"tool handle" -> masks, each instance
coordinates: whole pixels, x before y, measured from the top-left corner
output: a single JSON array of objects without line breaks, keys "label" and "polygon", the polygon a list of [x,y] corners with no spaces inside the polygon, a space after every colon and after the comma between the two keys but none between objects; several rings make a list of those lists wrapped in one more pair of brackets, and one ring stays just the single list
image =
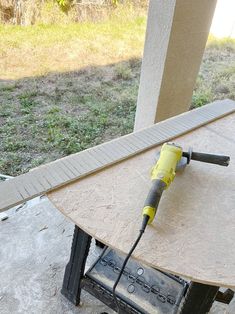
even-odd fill
[{"label": "tool handle", "polygon": [[228,156],[219,155],[209,154],[204,153],[192,152],[191,157],[192,160],[194,160],[202,162],[210,163],[219,165],[223,166],[227,166],[229,165],[230,157]]},{"label": "tool handle", "polygon": [[148,215],[150,218],[148,223],[151,223],[153,220],[155,216],[158,206],[159,203],[163,192],[166,187],[166,183],[163,181],[159,179],[157,179],[152,181],[152,185],[145,202],[143,210],[143,215]]}]

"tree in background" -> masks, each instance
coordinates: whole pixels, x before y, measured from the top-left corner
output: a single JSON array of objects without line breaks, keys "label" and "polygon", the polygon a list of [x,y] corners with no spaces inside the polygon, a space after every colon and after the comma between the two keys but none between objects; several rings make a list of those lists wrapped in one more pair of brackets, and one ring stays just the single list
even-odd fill
[{"label": "tree in background", "polygon": [[27,25],[34,24],[40,13],[40,8],[44,0],[0,0],[0,22],[14,24],[23,25]]},{"label": "tree in background", "polygon": [[71,7],[74,1],[72,0],[56,0],[60,7],[62,11],[67,13]]},{"label": "tree in background", "polygon": [[113,10],[118,10],[123,5],[131,5],[135,8],[146,7],[148,0],[0,0],[0,23],[4,23],[22,25],[32,25],[38,22],[43,24],[63,23],[63,19],[67,19],[66,22],[77,22],[89,20],[95,21],[99,20],[113,12]]}]

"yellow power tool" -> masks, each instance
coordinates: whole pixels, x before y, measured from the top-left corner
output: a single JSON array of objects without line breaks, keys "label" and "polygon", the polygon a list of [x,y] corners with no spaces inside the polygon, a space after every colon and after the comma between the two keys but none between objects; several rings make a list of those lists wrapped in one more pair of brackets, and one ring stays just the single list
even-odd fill
[{"label": "yellow power tool", "polygon": [[161,196],[164,190],[168,188],[171,183],[174,179],[176,172],[176,168],[178,163],[181,159],[183,153],[182,148],[174,144],[166,143],[162,147],[160,154],[160,157],[157,162],[152,169],[151,174],[152,186],[150,190],[144,205],[143,212],[143,216],[147,215],[149,217],[148,221],[149,225],[153,220],[155,216],[158,205],[160,201]]},{"label": "yellow power tool", "polygon": [[144,229],[146,225],[151,223],[155,217],[160,199],[164,190],[168,188],[173,181],[177,170],[185,167],[189,163],[191,159],[194,160],[221,165],[224,166],[228,166],[230,158],[227,156],[209,154],[194,152],[190,148],[188,152],[183,152],[181,147],[173,143],[166,143],[162,146],[159,159],[153,167],[151,173],[152,186],[149,192],[144,205],[143,210],[143,223],[142,228]]}]

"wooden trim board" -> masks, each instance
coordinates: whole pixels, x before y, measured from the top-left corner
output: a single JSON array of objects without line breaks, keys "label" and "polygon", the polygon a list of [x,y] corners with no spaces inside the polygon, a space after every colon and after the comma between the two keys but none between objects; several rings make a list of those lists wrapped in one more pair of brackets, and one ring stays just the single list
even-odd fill
[{"label": "wooden trim board", "polygon": [[63,158],[45,165],[38,167],[27,173],[19,176],[7,181],[0,183],[0,212],[1,212],[35,197],[46,193],[104,168],[128,158],[132,156],[171,140],[174,138],[189,132],[199,127],[231,113],[235,111],[235,102],[230,100],[223,100],[214,102],[205,106],[182,114],[166,120],[144,129],[124,136],[86,150]]}]

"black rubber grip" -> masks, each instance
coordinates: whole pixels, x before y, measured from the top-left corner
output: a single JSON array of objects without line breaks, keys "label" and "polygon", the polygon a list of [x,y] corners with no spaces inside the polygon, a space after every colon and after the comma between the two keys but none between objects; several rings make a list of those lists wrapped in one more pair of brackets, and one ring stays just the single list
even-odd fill
[{"label": "black rubber grip", "polygon": [[209,154],[204,153],[192,152],[191,159],[194,160],[209,163],[215,164],[223,166],[227,166],[229,165],[230,157],[228,156],[219,155]]},{"label": "black rubber grip", "polygon": [[153,208],[157,209],[159,203],[163,192],[166,186],[166,183],[161,180],[157,179],[152,181],[152,186],[149,192],[145,202],[144,207],[147,206],[153,207]]}]

